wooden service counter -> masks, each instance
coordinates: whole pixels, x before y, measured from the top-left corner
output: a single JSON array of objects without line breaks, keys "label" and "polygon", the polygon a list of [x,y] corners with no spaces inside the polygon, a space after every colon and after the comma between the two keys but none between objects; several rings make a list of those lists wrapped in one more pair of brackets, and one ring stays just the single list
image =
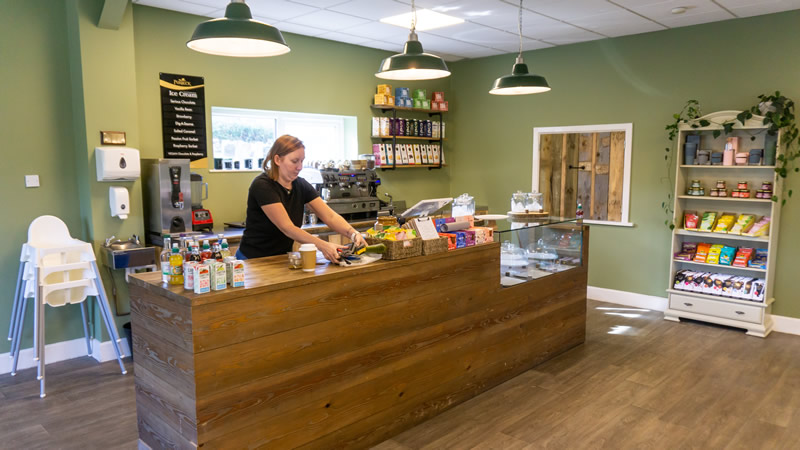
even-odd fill
[{"label": "wooden service counter", "polygon": [[159,273],[132,275],[131,300],[138,426],[141,443],[156,448],[364,448],[380,442],[584,342],[585,335],[588,234],[586,230],[583,266],[504,289],[500,284],[500,245],[495,243],[397,261],[382,261],[359,267],[317,266],[315,274],[288,269],[285,255],[246,261],[246,287],[196,295],[177,286],[163,287]]}]

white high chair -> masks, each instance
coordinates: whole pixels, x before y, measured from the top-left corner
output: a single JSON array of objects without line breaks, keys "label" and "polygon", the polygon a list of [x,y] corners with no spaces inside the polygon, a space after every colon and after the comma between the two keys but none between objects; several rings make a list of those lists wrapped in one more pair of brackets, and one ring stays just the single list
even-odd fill
[{"label": "white high chair", "polygon": [[91,244],[72,238],[66,225],[55,216],[40,216],[31,223],[28,232],[28,242],[23,244],[8,337],[12,341],[10,355],[13,359],[11,374],[16,375],[28,297],[34,299],[34,330],[33,339],[34,359],[37,363],[37,377],[40,381],[40,397],[45,397],[45,373],[44,304],[56,307],[68,304],[80,304],[88,355],[92,353],[86,318],[85,300],[88,295],[95,297],[115,350],[122,374],[126,373],[122,359],[121,343],[119,339]]}]

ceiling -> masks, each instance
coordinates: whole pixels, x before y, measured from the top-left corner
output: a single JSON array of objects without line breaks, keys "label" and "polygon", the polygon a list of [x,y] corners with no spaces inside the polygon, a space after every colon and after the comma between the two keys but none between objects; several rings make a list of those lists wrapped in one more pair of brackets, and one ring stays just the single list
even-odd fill
[{"label": "ceiling", "polygon": [[[679,27],[800,9],[800,0],[523,0],[523,50],[531,50],[600,39],[662,30]],[[282,31],[395,52],[400,52],[408,34],[408,29],[382,23],[378,19],[411,11],[411,0],[246,0],[255,19],[274,25]],[[417,9],[427,8],[465,19],[462,24],[418,33],[426,52],[435,53],[450,61],[516,52],[519,45],[517,27],[519,3],[513,0],[416,0]],[[214,18],[223,17],[228,0],[133,0],[134,3]],[[683,14],[672,14],[671,10],[677,7],[688,8]]]}]

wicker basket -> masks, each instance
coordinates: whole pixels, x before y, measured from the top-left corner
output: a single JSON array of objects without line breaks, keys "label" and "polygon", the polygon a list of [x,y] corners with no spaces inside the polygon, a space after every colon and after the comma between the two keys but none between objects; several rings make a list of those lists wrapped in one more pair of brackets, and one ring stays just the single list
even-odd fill
[{"label": "wicker basket", "polygon": [[441,253],[448,251],[448,237],[440,237],[436,239],[426,240],[422,240],[422,255],[430,255],[434,254]]},{"label": "wicker basket", "polygon": [[383,257],[386,260],[396,260],[419,256],[422,254],[422,239],[416,238],[408,240],[398,241],[385,240],[368,237],[365,239],[369,245],[381,243],[386,246],[386,251]]}]

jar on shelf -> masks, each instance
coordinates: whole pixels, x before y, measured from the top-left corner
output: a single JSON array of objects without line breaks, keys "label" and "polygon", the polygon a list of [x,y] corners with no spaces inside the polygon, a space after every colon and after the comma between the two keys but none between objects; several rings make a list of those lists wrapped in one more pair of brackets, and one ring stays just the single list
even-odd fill
[{"label": "jar on shelf", "polygon": [[376,221],[373,227],[374,230],[379,232],[390,227],[399,227],[399,224],[395,216],[378,216]]},{"label": "jar on shelf", "polygon": [[747,190],[748,188],[748,182],[746,181],[739,181],[737,184],[737,189],[742,190]]},{"label": "jar on shelf", "polygon": [[475,211],[475,202],[473,197],[466,193],[464,193],[458,197],[453,200],[452,212],[451,214],[453,217],[468,216],[474,215]]},{"label": "jar on shelf", "polygon": [[717,180],[716,183],[716,188],[719,189],[725,189],[726,187],[726,182],[723,180]]}]

